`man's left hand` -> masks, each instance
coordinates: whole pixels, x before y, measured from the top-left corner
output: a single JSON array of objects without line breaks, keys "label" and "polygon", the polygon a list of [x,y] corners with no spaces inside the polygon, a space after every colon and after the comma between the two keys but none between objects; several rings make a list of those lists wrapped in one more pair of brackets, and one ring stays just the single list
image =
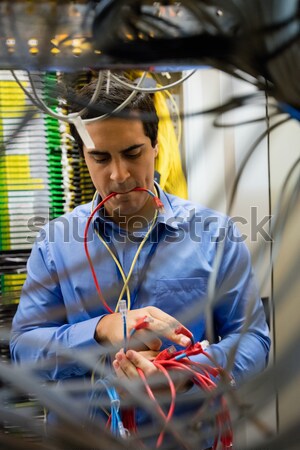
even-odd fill
[{"label": "man's left hand", "polygon": [[[161,391],[167,389],[169,392],[169,386],[165,376],[161,374],[161,373],[152,362],[159,352],[150,351],[138,352],[130,349],[125,354],[122,348],[115,356],[117,357],[113,362],[113,366],[117,376],[121,379],[134,379],[139,378],[137,368],[141,369],[148,381],[150,376],[154,382],[156,377],[156,390]],[[190,388],[191,382],[187,376],[177,372],[174,381],[175,387],[178,393],[183,392]]]}]

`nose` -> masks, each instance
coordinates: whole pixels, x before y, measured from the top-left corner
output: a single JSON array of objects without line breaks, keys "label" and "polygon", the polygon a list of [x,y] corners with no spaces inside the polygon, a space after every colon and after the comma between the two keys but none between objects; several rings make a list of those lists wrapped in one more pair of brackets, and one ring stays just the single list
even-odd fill
[{"label": "nose", "polygon": [[113,161],[111,164],[111,168],[110,179],[115,182],[121,184],[125,182],[130,176],[130,174],[125,162],[121,161]]}]

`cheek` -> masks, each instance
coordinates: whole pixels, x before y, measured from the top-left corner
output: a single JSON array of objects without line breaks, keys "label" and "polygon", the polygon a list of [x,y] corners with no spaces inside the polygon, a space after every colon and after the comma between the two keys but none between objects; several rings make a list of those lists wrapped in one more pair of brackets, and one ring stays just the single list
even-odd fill
[{"label": "cheek", "polygon": [[105,186],[107,183],[107,177],[104,170],[101,170],[101,166],[98,165],[94,163],[89,162],[87,165],[88,170],[93,183],[97,189],[97,190],[101,190],[101,186]]}]

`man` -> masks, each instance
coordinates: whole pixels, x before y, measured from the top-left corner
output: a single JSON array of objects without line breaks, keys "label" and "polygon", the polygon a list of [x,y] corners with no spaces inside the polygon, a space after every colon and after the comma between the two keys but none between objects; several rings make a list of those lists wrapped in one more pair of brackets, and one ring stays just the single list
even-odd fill
[{"label": "man", "polygon": [[[208,351],[219,366],[226,368],[230,353],[238,343],[231,375],[237,386],[266,367],[270,343],[264,312],[253,278],[249,253],[229,219],[221,214],[165,193],[153,180],[155,158],[159,150],[157,143],[158,121],[151,94],[137,93],[120,116],[111,116],[103,120],[88,120],[100,116],[99,111],[112,111],[128,98],[130,91],[111,79],[108,93],[103,88],[95,107],[89,109],[73,131],[83,149],[85,160],[97,192],[94,202],[82,206],[47,225],[39,235],[28,262],[28,274],[13,325],[11,345],[12,357],[16,362],[39,361],[39,373],[47,380],[90,379],[90,369],[78,356],[78,350],[104,351],[113,345],[112,365],[119,380],[138,378],[137,367],[149,378],[158,371],[152,361],[158,353],[172,343],[182,348],[192,343],[180,327],[182,322],[193,334],[195,341],[206,339],[206,326],[204,310],[209,279],[218,247],[224,245],[222,263],[216,278],[214,324],[218,342],[210,345]],[[82,237],[91,212],[101,200],[114,193],[92,219],[87,242],[90,260],[106,303],[113,312],[119,305],[120,295],[125,279],[128,289],[123,289],[129,308],[126,317],[128,335],[142,317],[147,317],[147,327],[134,333],[138,344],[124,352],[124,329],[121,315],[118,311],[109,313],[101,303],[84,249]],[[93,82],[82,89],[81,98],[88,103],[96,87]],[[164,206],[165,212],[158,212],[150,194],[136,188],[143,188],[157,195]],[[61,348],[75,351],[69,358],[59,358]],[[190,357],[196,361],[212,364],[204,355]],[[252,304],[247,319],[247,328],[243,329],[248,302]],[[88,136],[84,144],[79,136]]]}]

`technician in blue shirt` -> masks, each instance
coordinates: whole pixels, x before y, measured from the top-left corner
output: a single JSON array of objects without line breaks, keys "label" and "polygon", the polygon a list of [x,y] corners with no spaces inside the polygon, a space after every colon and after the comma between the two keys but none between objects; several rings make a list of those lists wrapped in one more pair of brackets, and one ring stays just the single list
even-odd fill
[{"label": "technician in blue shirt", "polygon": [[[81,123],[81,138],[88,131],[89,148],[83,144],[84,157],[97,192],[94,202],[79,207],[46,225],[40,232],[28,261],[28,272],[18,309],[13,321],[11,345],[12,358],[17,362],[38,361],[47,363],[39,366],[44,379],[61,380],[90,377],[90,371],[78,356],[78,351],[103,349],[110,344],[115,346],[117,354],[112,363],[118,377],[134,378],[137,374],[136,367],[141,368],[147,376],[156,372],[150,359],[171,342],[184,347],[191,342],[184,334],[176,334],[177,325],[182,322],[193,334],[197,342],[206,338],[204,307],[208,283],[217,249],[223,239],[224,253],[216,281],[216,294],[218,298],[213,312],[214,326],[218,342],[211,344],[208,349],[220,366],[226,367],[230,351],[240,339],[231,373],[237,386],[266,367],[270,343],[269,334],[262,305],[253,277],[249,252],[240,239],[233,223],[224,215],[166,193],[153,180],[155,158],[159,150],[157,144],[158,121],[151,94],[138,93],[126,107],[127,117],[112,117],[99,121]],[[103,199],[113,192],[117,193],[96,214],[90,226],[88,244],[91,259],[105,300],[113,311],[116,307],[123,282],[118,265],[122,268],[126,277],[132,268],[132,273],[128,284],[131,306],[127,314],[128,333],[134,327],[137,319],[147,315],[150,319],[148,328],[135,333],[141,344],[137,351],[130,350],[127,355],[121,350],[123,339],[122,319],[119,312],[109,314],[99,299],[84,249],[83,240],[85,226],[93,208]],[[104,89],[95,107],[85,114],[84,119],[100,116],[98,106],[113,109],[128,97],[128,90],[114,84],[112,79],[109,95]],[[133,266],[132,262],[156,214],[154,202],[147,192],[131,191],[139,187],[146,188],[157,194],[164,206],[165,212],[158,212],[155,222]],[[248,301],[253,304],[246,331],[241,338]],[[67,358],[57,358],[58,347],[75,351]],[[82,94],[87,100],[94,91],[95,84],[91,83],[83,89]],[[203,354],[193,357],[196,361],[207,362]],[[156,120],[148,121],[150,112]],[[147,113],[147,120],[143,119],[142,113]]]}]

